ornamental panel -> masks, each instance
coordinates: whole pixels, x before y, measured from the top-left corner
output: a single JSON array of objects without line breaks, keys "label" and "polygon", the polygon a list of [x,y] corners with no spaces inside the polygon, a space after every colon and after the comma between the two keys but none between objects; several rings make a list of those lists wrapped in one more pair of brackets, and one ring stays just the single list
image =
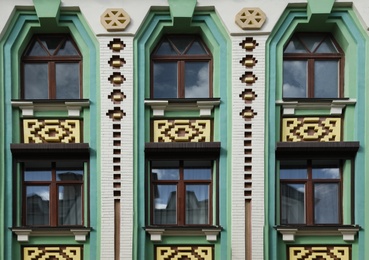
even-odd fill
[{"label": "ornamental panel", "polygon": [[304,118],[283,118],[282,123],[282,141],[285,142],[312,141],[328,142],[331,141],[341,141],[341,118],[337,118],[331,117],[332,118],[318,117],[306,117]]},{"label": "ornamental panel", "polygon": [[153,123],[153,142],[211,142],[211,120],[197,120],[181,119],[179,120],[155,120]]},{"label": "ornamental panel", "polygon": [[82,258],[82,251],[81,247],[71,246],[60,246],[62,247],[56,246],[57,247],[51,246],[40,246],[38,247],[24,247],[23,250],[23,260],[49,260],[53,259],[64,260],[81,260]]},{"label": "ornamental panel", "polygon": [[23,129],[24,143],[80,143],[81,130],[80,129],[80,120],[69,120],[49,119],[45,120],[37,119],[28,119],[23,121]]},{"label": "ornamental panel", "polygon": [[210,246],[160,246],[156,247],[156,260],[176,260],[180,259],[197,260],[212,260],[213,258],[213,248]]},{"label": "ornamental panel", "polygon": [[325,260],[351,260],[350,251],[350,247],[344,246],[301,246],[299,247],[289,247],[289,260],[318,260],[316,259]]}]

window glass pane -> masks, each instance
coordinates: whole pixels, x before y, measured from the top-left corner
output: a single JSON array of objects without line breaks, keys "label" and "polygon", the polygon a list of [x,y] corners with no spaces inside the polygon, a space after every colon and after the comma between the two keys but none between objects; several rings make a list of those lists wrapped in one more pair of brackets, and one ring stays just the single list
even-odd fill
[{"label": "window glass pane", "polygon": [[306,46],[310,52],[315,52],[315,50],[320,42],[322,41],[325,36],[324,34],[303,34],[299,36],[300,38]]},{"label": "window glass pane", "polygon": [[209,97],[209,66],[208,62],[185,62],[185,98],[205,98]]},{"label": "window glass pane", "polygon": [[281,224],[305,224],[305,184],[281,184]]},{"label": "window glass pane", "polygon": [[57,53],[58,56],[79,56],[79,54],[77,50],[70,40],[66,40],[61,46]]},{"label": "window glass pane", "polygon": [[167,168],[165,169],[153,168],[152,171],[152,179],[155,180],[179,180],[179,170],[178,168],[174,169]]},{"label": "window glass pane", "polygon": [[177,192],[176,185],[154,185],[154,192],[155,196],[154,201],[154,213],[153,220],[154,224],[176,224],[177,214]]},{"label": "window glass pane", "polygon": [[316,51],[316,53],[338,53],[338,51],[334,45],[331,39],[327,37],[321,44]]},{"label": "window glass pane", "polygon": [[59,225],[82,225],[82,185],[66,185],[64,186],[58,186],[58,217]]},{"label": "window glass pane", "polygon": [[307,162],[305,161],[281,161],[280,164],[280,179],[307,179]]},{"label": "window glass pane", "polygon": [[307,98],[307,61],[297,60],[285,60],[283,63],[283,98]]},{"label": "window glass pane", "polygon": [[317,61],[316,59],[314,70],[314,96],[317,98],[338,98],[338,74],[339,60],[323,60]]},{"label": "window glass pane", "polygon": [[307,53],[307,51],[305,47],[300,41],[299,39],[298,39],[294,36],[288,44],[286,48],[285,49],[284,53]]},{"label": "window glass pane", "polygon": [[334,160],[330,161],[326,160],[313,160],[312,163],[312,178],[315,179],[340,179],[339,162],[340,161]]},{"label": "window glass pane", "polygon": [[314,224],[339,224],[339,184],[335,183],[322,183],[320,184],[314,184]]},{"label": "window glass pane", "polygon": [[47,56],[49,55],[45,49],[43,49],[39,42],[36,40],[33,44],[33,45],[29,50],[26,55],[27,56]]},{"label": "window glass pane", "polygon": [[203,54],[207,54],[207,52],[206,51],[198,40],[197,40],[193,42],[189,50],[188,50],[186,54],[191,54],[192,56],[192,54],[196,55]]},{"label": "window glass pane", "polygon": [[186,49],[189,45],[193,39],[193,37],[191,36],[182,36],[178,37],[170,37],[170,39],[182,55]]},{"label": "window glass pane", "polygon": [[170,41],[164,40],[166,41],[163,41],[158,49],[155,54],[156,55],[178,55],[178,53],[174,50],[172,46],[169,42]]},{"label": "window glass pane", "polygon": [[49,199],[50,201],[49,194],[50,194],[48,186],[26,186],[26,225],[49,225]]},{"label": "window glass pane", "polygon": [[48,64],[44,63],[36,63],[30,64],[26,63],[24,66],[24,98],[29,99],[48,99]]},{"label": "window glass pane", "polygon": [[49,52],[52,56],[53,55],[56,49],[60,43],[64,38],[64,36],[40,36],[39,38],[40,40]]},{"label": "window glass pane", "polygon": [[55,63],[56,75],[56,99],[76,99],[80,98],[80,69],[79,63]]},{"label": "window glass pane", "polygon": [[186,185],[186,224],[208,224],[209,205],[209,189],[208,185]]},{"label": "window glass pane", "polygon": [[184,180],[211,180],[211,169],[209,168],[185,168],[184,171]]},{"label": "window glass pane", "polygon": [[177,98],[177,62],[154,62],[153,67],[154,78],[153,87],[153,92],[154,98]]},{"label": "window glass pane", "polygon": [[24,181],[52,181],[51,163],[47,162],[27,162],[25,163],[24,164]]}]

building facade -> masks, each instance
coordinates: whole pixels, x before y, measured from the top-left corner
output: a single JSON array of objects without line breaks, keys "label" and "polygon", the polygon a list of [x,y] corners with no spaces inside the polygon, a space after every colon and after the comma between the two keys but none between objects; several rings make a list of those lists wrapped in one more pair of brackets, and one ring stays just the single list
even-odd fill
[{"label": "building facade", "polygon": [[69,259],[108,259],[167,260],[171,259],[238,260],[367,259],[369,205],[366,201],[367,171],[366,129],[369,125],[366,102],[369,62],[368,3],[362,0],[342,1],[338,0],[254,1],[230,0],[77,1],[73,0],[4,0],[0,9],[0,150],[0,260]]}]

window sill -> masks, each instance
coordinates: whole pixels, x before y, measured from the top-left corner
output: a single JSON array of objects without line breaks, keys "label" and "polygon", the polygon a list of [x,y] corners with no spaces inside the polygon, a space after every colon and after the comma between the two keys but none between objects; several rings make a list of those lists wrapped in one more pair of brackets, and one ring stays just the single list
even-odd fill
[{"label": "window sill", "polygon": [[164,116],[165,111],[179,111],[198,110],[201,117],[202,116],[211,116],[213,108],[220,105],[220,98],[216,98],[194,99],[186,99],[170,99],[166,100],[158,99],[149,99],[145,100],[145,105],[151,107],[153,112],[153,116]]},{"label": "window sill", "polygon": [[276,229],[278,231],[282,234],[282,240],[288,242],[292,242],[295,240],[295,236],[342,236],[344,241],[351,242],[355,240],[355,236],[360,229],[360,227],[356,225],[352,225],[330,226],[296,226],[290,225],[288,226],[277,226]]},{"label": "window sill", "polygon": [[218,235],[222,230],[222,228],[218,226],[212,226],[190,227],[159,227],[155,226],[155,227],[150,226],[145,228],[146,232],[150,234],[151,241],[155,241],[158,242],[162,241],[162,236],[206,236],[207,241],[212,242],[213,242],[217,241],[217,237]]},{"label": "window sill", "polygon": [[356,99],[296,99],[292,100],[288,99],[283,100],[277,100],[276,105],[282,106],[283,110],[282,111],[283,115],[295,115],[296,110],[309,109],[317,110],[320,109],[329,109],[331,115],[342,115],[344,108],[348,105],[356,105]]},{"label": "window sill", "polygon": [[81,108],[89,107],[90,101],[86,99],[79,99],[77,100],[12,100],[11,103],[13,107],[19,108],[22,112],[22,116],[26,117],[27,116],[33,116],[35,111],[68,111],[68,117],[76,117],[80,115]]},{"label": "window sill", "polygon": [[86,239],[87,235],[91,232],[91,228],[83,227],[67,227],[69,228],[59,227],[52,228],[50,227],[46,228],[32,227],[34,228],[28,227],[17,227],[15,228],[11,228],[12,232],[16,234],[17,236],[17,241],[22,242],[28,242],[29,240],[29,236],[74,236],[76,241],[78,242],[82,242],[86,241]]}]

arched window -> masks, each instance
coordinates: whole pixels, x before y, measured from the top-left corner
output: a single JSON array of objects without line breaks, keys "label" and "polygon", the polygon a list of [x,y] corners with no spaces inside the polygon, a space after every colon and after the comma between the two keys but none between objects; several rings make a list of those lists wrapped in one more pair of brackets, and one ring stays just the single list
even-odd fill
[{"label": "arched window", "polygon": [[342,97],[343,87],[343,59],[344,55],[342,50],[331,36],[332,35],[321,33],[295,33],[284,49],[283,72],[283,98],[338,98]]},{"label": "arched window", "polygon": [[191,35],[168,35],[163,37],[151,56],[151,73],[152,77],[151,90],[151,98],[207,98],[212,97],[211,79],[212,71],[212,56],[203,42],[197,36]]},{"label": "arched window", "polygon": [[81,71],[82,57],[72,38],[68,35],[35,35],[26,49],[22,57],[22,65],[23,69],[22,78],[22,91],[21,95],[23,99],[78,99],[82,97],[81,88]]}]

